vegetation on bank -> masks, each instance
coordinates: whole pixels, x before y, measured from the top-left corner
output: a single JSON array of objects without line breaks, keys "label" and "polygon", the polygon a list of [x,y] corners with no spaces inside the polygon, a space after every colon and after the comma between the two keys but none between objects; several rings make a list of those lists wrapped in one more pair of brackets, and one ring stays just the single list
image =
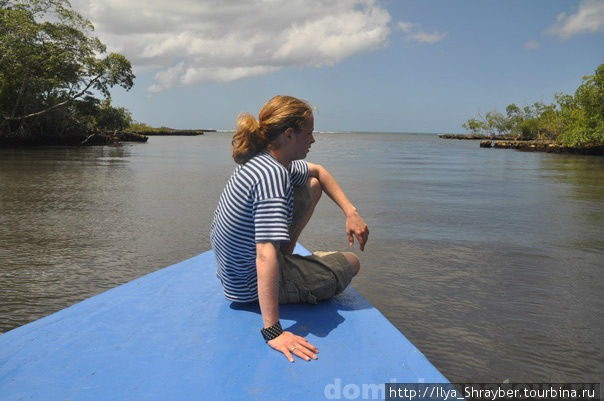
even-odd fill
[{"label": "vegetation on bank", "polygon": [[573,95],[561,93],[555,94],[555,103],[547,104],[539,102],[521,108],[514,104],[507,105],[505,115],[494,110],[489,112],[484,116],[470,119],[462,126],[473,134],[483,133],[490,136],[501,135],[520,140],[534,140],[551,141],[559,145],[567,147],[579,147],[599,145],[604,145],[604,64],[600,64],[593,75],[583,77],[582,83]]},{"label": "vegetation on bank", "polygon": [[156,127],[152,127],[144,123],[139,122],[135,122],[128,126],[128,131],[137,133],[152,132],[156,132],[169,131],[173,129],[163,126],[158,128]]},{"label": "vegetation on bank", "polygon": [[126,130],[127,132],[153,136],[153,135],[172,136],[191,136],[202,135],[206,132],[215,132],[215,130],[189,130],[175,129],[163,126],[158,128],[152,127],[146,124],[138,122],[133,122]]},{"label": "vegetation on bank", "polygon": [[105,45],[97,38],[92,35],[94,28],[90,22],[72,9],[67,0],[0,0],[0,145],[79,144],[89,139],[91,134],[125,129],[133,124],[132,117],[125,108],[112,106],[109,90],[116,86],[129,90],[133,85],[134,77],[130,62],[122,55],[114,53],[107,54]]}]

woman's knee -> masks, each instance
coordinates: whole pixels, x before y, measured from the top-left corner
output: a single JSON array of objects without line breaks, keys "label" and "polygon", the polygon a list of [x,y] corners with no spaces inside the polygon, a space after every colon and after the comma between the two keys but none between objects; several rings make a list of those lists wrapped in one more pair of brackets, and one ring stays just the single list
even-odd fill
[{"label": "woman's knee", "polygon": [[341,253],[343,254],[349,263],[352,269],[353,275],[354,276],[356,276],[360,270],[360,263],[359,259],[354,253],[350,252],[345,252]]}]

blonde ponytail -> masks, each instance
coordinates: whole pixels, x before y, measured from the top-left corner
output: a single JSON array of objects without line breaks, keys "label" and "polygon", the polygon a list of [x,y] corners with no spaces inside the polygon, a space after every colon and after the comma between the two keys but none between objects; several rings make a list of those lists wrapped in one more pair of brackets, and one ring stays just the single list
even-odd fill
[{"label": "blonde ponytail", "polygon": [[233,159],[239,164],[243,164],[253,157],[266,146],[265,139],[262,135],[259,123],[258,122],[253,115],[242,113],[237,117],[237,130],[232,139],[233,153]]},{"label": "blonde ponytail", "polygon": [[232,139],[233,157],[238,164],[244,164],[261,151],[267,149],[277,149],[279,144],[276,140],[286,129],[293,128],[297,133],[312,115],[312,108],[308,103],[293,97],[278,95],[269,100],[260,111],[258,122],[251,114],[239,114],[237,121],[237,130]]}]

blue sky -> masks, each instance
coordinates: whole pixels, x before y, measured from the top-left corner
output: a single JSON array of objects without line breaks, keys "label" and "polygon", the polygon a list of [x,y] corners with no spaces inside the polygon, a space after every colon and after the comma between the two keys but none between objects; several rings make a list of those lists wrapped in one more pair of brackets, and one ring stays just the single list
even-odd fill
[{"label": "blue sky", "polygon": [[495,108],[502,110],[509,103],[526,104],[538,101],[551,102],[555,92],[572,93],[581,82],[581,77],[592,73],[604,60],[604,0],[404,1],[339,0],[326,3],[300,0],[214,1],[175,0],[166,7],[160,0],[148,1],[145,10],[136,1],[76,0],[73,6],[95,23],[99,37],[113,50],[124,54],[132,61],[137,77],[134,88],[128,92],[118,89],[113,91],[113,103],[129,108],[135,119],[157,127],[233,129],[239,112],[257,113],[264,102],[276,94],[288,94],[308,100],[316,109],[315,128],[319,130],[417,132],[463,132],[461,124],[479,111],[483,113]]}]

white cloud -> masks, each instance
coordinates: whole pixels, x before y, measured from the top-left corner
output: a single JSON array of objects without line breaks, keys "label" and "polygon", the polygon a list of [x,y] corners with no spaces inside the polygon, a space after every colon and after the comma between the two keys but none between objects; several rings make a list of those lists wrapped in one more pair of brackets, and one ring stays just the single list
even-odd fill
[{"label": "white cloud", "polygon": [[441,33],[437,32],[429,33],[422,31],[417,32],[407,36],[407,40],[414,40],[423,43],[432,44],[440,41],[446,37],[446,34]]},{"label": "white cloud", "polygon": [[528,49],[536,49],[540,47],[540,46],[539,42],[535,41],[536,40],[533,40],[525,42],[524,47]]},{"label": "white cloud", "polygon": [[562,39],[567,39],[578,34],[589,33],[604,32],[604,1],[600,0],[583,0],[579,5],[578,11],[574,14],[561,13],[557,18],[557,22],[547,28],[546,33],[558,36]]},{"label": "white cloud", "polygon": [[343,0],[323,1],[293,0],[176,0],[168,2],[164,0],[73,0],[73,7],[92,20],[98,35],[108,46],[109,50],[120,52],[130,59],[136,67],[159,69],[154,83],[148,90],[157,92],[171,87],[197,84],[205,82],[225,82],[266,74],[288,66],[318,66],[331,65],[354,54],[383,46],[388,38],[390,14],[374,0]]},{"label": "white cloud", "polygon": [[398,28],[402,31],[408,33],[416,24],[409,22],[400,21],[399,23],[398,21]]},{"label": "white cloud", "polygon": [[397,25],[398,29],[405,33],[405,37],[408,42],[415,41],[422,43],[431,44],[438,42],[445,38],[446,34],[437,31],[430,33],[424,31],[419,29],[422,24],[403,21],[399,21]]}]

